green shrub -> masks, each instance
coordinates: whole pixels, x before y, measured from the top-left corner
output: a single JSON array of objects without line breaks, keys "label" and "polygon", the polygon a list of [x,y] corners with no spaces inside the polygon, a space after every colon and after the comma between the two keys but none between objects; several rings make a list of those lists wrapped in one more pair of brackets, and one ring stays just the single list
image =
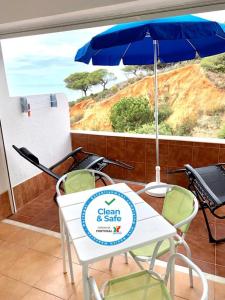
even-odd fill
[{"label": "green shrub", "polygon": [[76,104],[76,100],[74,101],[70,101],[68,102],[69,106],[70,107],[74,106]]},{"label": "green shrub", "polygon": [[113,131],[120,132],[126,132],[134,130],[144,124],[153,122],[154,118],[154,113],[149,108],[149,103],[147,98],[142,96],[137,97],[125,97],[123,98],[111,108],[110,120],[112,125]]},{"label": "green shrub", "polygon": [[191,120],[189,119],[185,119],[181,125],[177,125],[176,129],[175,130],[174,135],[181,136],[190,136],[192,135],[192,131],[194,128],[196,124],[196,121]]},{"label": "green shrub", "polygon": [[218,138],[225,139],[225,124],[223,124],[223,125],[220,129],[218,133]]},{"label": "green shrub", "polygon": [[159,123],[163,122],[164,121],[172,114],[172,110],[170,106],[167,104],[162,104],[164,105],[160,105],[159,108],[158,119]]},{"label": "green shrub", "polygon": [[[155,134],[155,124],[153,123],[149,124],[144,124],[140,127],[136,129],[133,133],[144,134]],[[173,135],[173,132],[171,127],[167,124],[163,122],[159,125],[159,134],[164,135]]]},{"label": "green shrub", "polygon": [[206,70],[206,71],[210,71],[214,73],[225,73],[225,54],[221,54],[217,55],[202,59],[201,62],[201,64],[202,68]]}]

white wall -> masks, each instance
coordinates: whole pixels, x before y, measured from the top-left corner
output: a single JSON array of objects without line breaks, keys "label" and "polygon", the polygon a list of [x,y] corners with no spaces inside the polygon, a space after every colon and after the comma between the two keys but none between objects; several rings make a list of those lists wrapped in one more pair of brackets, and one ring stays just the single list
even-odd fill
[{"label": "white wall", "polygon": [[[50,108],[50,100],[49,95],[28,96],[27,99],[31,106],[31,117],[21,113],[20,103],[19,98],[9,98],[8,93],[7,84],[5,74],[1,49],[0,52],[0,116],[2,123],[8,161],[12,184],[14,186],[36,175],[41,172],[37,168],[33,166],[18,154],[11,146],[14,144],[19,147],[23,146],[27,148],[37,156],[43,165],[50,166],[69,152],[71,151],[70,129],[69,118],[69,108],[67,98],[62,94],[57,94],[58,107],[54,108]],[[3,171],[0,169],[0,176]]]}]

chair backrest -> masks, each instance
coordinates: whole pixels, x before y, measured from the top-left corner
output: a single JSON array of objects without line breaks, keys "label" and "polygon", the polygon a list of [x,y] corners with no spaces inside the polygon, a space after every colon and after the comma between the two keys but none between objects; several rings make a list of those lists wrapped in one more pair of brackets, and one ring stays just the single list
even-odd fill
[{"label": "chair backrest", "polygon": [[58,181],[56,185],[57,196],[61,195],[60,189],[61,183],[63,183],[63,187],[65,194],[75,193],[78,192],[87,190],[92,189],[96,187],[95,183],[96,181],[96,175],[101,179],[107,180],[110,184],[114,184],[114,181],[106,174],[100,171],[89,169],[84,169],[82,170],[76,170],[68,173],[62,176]]},{"label": "chair backrest", "polygon": [[174,186],[169,190],[168,190],[165,197],[163,206],[162,215],[173,225],[184,233],[188,230],[191,220],[194,218],[197,213],[198,209],[198,203],[193,193],[186,189],[179,186]]}]

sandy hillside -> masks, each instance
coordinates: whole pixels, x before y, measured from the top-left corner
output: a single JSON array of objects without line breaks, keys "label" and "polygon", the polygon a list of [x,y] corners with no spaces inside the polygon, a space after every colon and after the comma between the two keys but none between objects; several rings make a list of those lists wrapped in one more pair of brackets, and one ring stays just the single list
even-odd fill
[{"label": "sandy hillside", "polygon": [[[192,64],[184,67],[163,73],[158,75],[159,81],[159,101],[168,101],[168,104],[172,107],[173,112],[167,122],[174,128],[183,122],[187,119],[196,120],[200,118],[204,113],[208,114],[216,109],[220,109],[224,106],[225,98],[225,90],[219,89],[210,81],[208,80],[203,71],[198,64]],[[74,117],[81,120],[74,123],[72,127],[74,129],[101,130],[110,131],[111,130],[111,126],[109,118],[111,107],[123,97],[128,96],[148,95],[150,100],[151,105],[153,105],[153,76],[150,77],[146,77],[127,87],[117,93],[111,97],[100,102],[96,102],[92,99],[88,99],[79,103],[74,105],[70,110],[71,117]]]}]

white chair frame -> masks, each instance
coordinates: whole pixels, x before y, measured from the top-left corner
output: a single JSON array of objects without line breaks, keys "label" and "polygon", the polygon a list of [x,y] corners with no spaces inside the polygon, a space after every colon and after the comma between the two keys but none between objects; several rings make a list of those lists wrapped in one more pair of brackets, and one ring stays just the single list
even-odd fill
[{"label": "white chair frame", "polygon": [[[164,278],[163,278],[158,274],[149,268],[149,273],[155,276],[159,279],[164,281],[165,285],[167,285],[169,277],[172,274],[175,263],[175,260],[178,258],[182,260],[186,263],[188,267],[194,270],[198,275],[201,281],[202,285],[202,294],[200,299],[203,300],[208,300],[208,284],[206,279],[203,273],[198,266],[194,264],[191,260],[182,254],[176,253],[172,255],[171,256],[168,261],[166,271]],[[104,292],[106,285],[107,287],[108,282],[104,283],[99,292],[99,290],[95,281],[93,277],[89,277],[88,279],[92,294],[93,294],[95,300],[104,300]],[[169,288],[172,289],[172,287]]]},{"label": "white chair frame", "polygon": [[[109,184],[115,184],[115,183],[111,177],[104,173],[103,172],[92,169],[83,169],[81,170],[76,170],[78,171],[82,171],[80,172],[84,171],[87,172],[87,171],[91,173],[94,177],[95,174],[100,175],[100,176],[105,178],[106,179],[111,183]],[[64,183],[67,177],[70,172],[69,172],[65,174],[61,177],[60,178],[57,182],[56,187],[57,196],[60,196],[61,194],[60,190],[60,186],[63,181]],[[72,170],[71,172],[73,172]]]},{"label": "white chair frame", "polygon": [[[67,249],[69,261],[69,266],[71,278],[71,283],[74,283],[74,276],[72,264],[72,257],[70,244],[70,240],[67,229],[66,230],[59,208],[59,221],[60,225],[61,241],[61,250],[63,258],[63,272],[66,273],[66,260],[65,243],[65,239],[66,241]],[[115,183],[111,177],[104,173],[100,171],[91,169],[83,169],[81,170],[76,170],[79,171],[87,171],[91,173],[94,177],[95,174],[105,178],[105,179],[109,181],[110,184],[115,184]],[[57,181],[56,188],[57,196],[61,196],[60,187],[61,183],[66,181],[67,176],[70,172],[65,174]]]},{"label": "white chair frame", "polygon": [[[150,270],[154,270],[154,265],[156,260],[158,251],[163,241],[161,241],[157,243],[153,253],[152,257],[138,256],[134,256],[131,251],[129,253],[132,257],[141,270],[145,270],[144,269],[140,262],[149,262],[150,266]],[[194,208],[192,213],[189,217],[173,226],[177,229],[186,224],[188,224],[194,219],[197,214],[198,210],[198,202],[196,198],[196,197],[193,198],[194,204]],[[183,245],[186,251],[187,256],[191,261],[191,252],[190,248],[187,243],[184,239],[185,237],[185,233],[184,233],[180,236],[178,233],[175,237],[176,241],[175,248],[179,245]],[[146,187],[136,192],[139,195],[143,193],[148,190],[156,188],[155,186],[153,187]],[[193,277],[192,270],[193,269],[189,268],[190,286],[193,287]],[[157,188],[160,187],[167,187],[167,191],[175,185],[160,184],[162,185],[157,186]],[[109,269],[111,270],[113,262],[113,256],[110,260]]]}]

